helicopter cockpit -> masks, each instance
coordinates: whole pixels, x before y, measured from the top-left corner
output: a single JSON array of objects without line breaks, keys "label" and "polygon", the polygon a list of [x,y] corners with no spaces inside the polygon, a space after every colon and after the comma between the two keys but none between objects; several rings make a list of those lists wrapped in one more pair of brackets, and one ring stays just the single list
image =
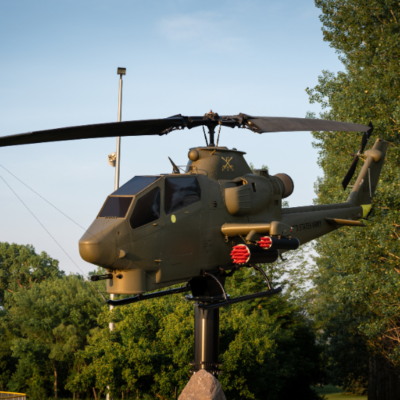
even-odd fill
[{"label": "helicopter cockpit", "polygon": [[158,253],[157,247],[162,247],[166,241],[160,231],[167,223],[175,225],[176,217],[181,221],[188,217],[188,210],[194,211],[193,207],[199,208],[201,197],[201,189],[197,176],[189,175],[173,175],[137,176],[133,178],[107,197],[106,201],[91,226],[81,239],[79,245],[82,258],[88,262],[110,269],[130,269],[139,264],[144,268],[154,268],[154,259],[150,261],[144,258],[143,248],[150,246],[154,249],[153,253],[156,257]]}]

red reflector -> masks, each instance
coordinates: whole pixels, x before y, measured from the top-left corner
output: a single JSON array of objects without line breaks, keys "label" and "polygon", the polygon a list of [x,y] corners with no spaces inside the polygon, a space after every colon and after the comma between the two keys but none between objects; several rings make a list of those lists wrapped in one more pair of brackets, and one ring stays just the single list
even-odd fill
[{"label": "red reflector", "polygon": [[230,254],[234,264],[244,264],[248,261],[250,257],[250,253],[248,248],[244,245],[238,245],[234,246]]},{"label": "red reflector", "polygon": [[266,236],[267,237],[261,237],[260,241],[258,241],[258,243],[260,246],[261,247],[267,249],[271,248],[272,244],[272,239],[270,237]]}]

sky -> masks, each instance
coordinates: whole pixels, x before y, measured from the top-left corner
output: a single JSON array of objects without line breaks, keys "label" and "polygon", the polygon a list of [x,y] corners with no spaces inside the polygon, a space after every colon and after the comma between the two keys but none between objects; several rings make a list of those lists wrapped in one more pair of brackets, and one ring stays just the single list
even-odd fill
[{"label": "sky", "polygon": [[[245,114],[263,116],[305,117],[307,111],[320,112],[319,105],[310,104],[305,89],[316,85],[323,69],[335,72],[343,69],[336,53],[323,39],[319,14],[313,0],[290,0],[278,2],[270,0],[201,0],[119,0],[67,0],[61,1],[1,0],[0,5],[0,136],[53,128],[117,121],[118,83],[117,67],[126,67],[123,87],[122,120],[162,118],[174,115],[202,115],[212,110],[222,115]],[[108,165],[107,156],[116,149],[116,138],[107,138],[0,148],[0,242],[32,244],[38,253],[44,251],[60,262],[60,268],[67,272],[86,274],[96,268],[79,258],[78,241],[97,214],[114,185],[114,169]],[[220,145],[237,148],[246,152],[245,159],[256,167],[267,165],[271,174],[283,172],[291,176],[295,184],[294,194],[287,199],[290,206],[311,205],[315,197],[314,184],[322,172],[317,165],[318,153],[312,145],[313,137],[307,132],[257,134],[247,130],[222,128]],[[186,165],[188,148],[204,144],[202,129],[177,131],[161,137],[135,137],[122,139],[121,162],[121,185],[133,176],[171,172],[168,155],[179,165]],[[25,186],[33,189],[41,198]]]}]

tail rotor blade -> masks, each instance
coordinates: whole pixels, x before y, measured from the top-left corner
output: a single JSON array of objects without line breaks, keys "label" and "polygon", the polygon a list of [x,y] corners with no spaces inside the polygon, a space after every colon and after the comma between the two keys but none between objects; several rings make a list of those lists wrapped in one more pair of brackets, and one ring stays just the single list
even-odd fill
[{"label": "tail rotor blade", "polygon": [[366,145],[369,138],[367,132],[365,132],[362,137],[361,146],[358,154],[362,154],[364,150]]},{"label": "tail rotor blade", "polygon": [[352,163],[342,182],[343,189],[345,190],[347,186],[351,180],[355,172],[359,158],[359,157],[357,154],[354,158]]},{"label": "tail rotor blade", "polygon": [[367,140],[369,139],[372,134],[374,128],[372,122],[370,122],[369,125],[368,125],[370,129],[367,132]]},{"label": "tail rotor blade", "polygon": [[355,172],[359,158],[359,156],[363,153],[367,143],[369,139],[372,134],[373,128],[372,122],[370,122],[368,131],[364,132],[363,136],[362,137],[361,144],[360,148],[358,152],[354,157],[353,161],[351,165],[342,182],[343,189],[345,190],[352,178]]},{"label": "tail rotor blade", "polygon": [[368,126],[369,126],[370,129],[368,131],[364,133],[362,138],[361,145],[360,149],[359,154],[363,153],[363,152],[368,141],[371,136],[373,131],[373,126],[371,121]]}]

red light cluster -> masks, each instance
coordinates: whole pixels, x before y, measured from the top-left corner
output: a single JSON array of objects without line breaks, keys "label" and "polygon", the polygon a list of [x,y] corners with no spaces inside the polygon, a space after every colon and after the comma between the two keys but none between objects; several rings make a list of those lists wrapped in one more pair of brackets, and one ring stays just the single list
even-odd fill
[{"label": "red light cluster", "polygon": [[234,264],[246,264],[250,257],[250,252],[246,245],[238,245],[234,246],[230,254]]},{"label": "red light cluster", "polygon": [[259,246],[265,249],[270,249],[272,245],[272,239],[270,237],[266,236],[267,237],[261,237],[260,241],[258,241]]}]

